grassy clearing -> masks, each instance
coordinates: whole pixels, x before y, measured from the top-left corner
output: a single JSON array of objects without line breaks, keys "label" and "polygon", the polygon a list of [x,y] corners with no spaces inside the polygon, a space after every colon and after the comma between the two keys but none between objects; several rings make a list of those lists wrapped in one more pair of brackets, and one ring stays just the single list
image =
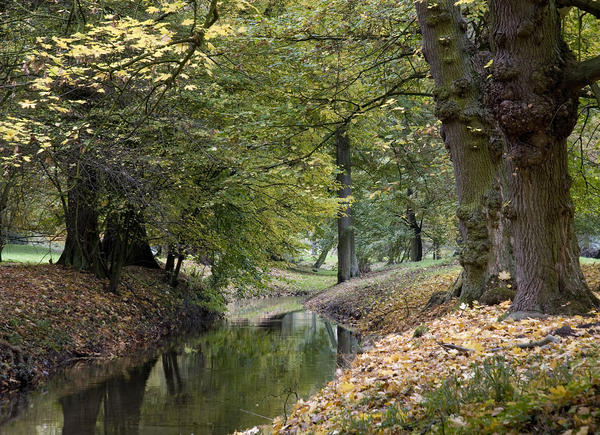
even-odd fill
[{"label": "grassy clearing", "polygon": [[226,317],[235,323],[246,322],[253,324],[259,323],[266,319],[281,316],[287,313],[303,310],[302,299],[298,297],[289,296],[287,297],[269,298],[237,301],[228,305]]},{"label": "grassy clearing", "polygon": [[337,271],[333,270],[320,270],[317,272],[313,272],[310,267],[304,266],[295,266],[285,269],[275,269],[271,273],[273,279],[269,286],[272,290],[271,295],[293,295],[304,296],[314,294],[329,288],[337,283]]},{"label": "grassy clearing", "polygon": [[34,264],[49,263],[51,259],[53,263],[56,262],[60,256],[62,250],[55,249],[51,249],[47,246],[18,245],[14,244],[10,244],[5,246],[2,252],[2,258],[3,262],[10,262]]},{"label": "grassy clearing", "polygon": [[[326,315],[340,323],[359,328],[362,332],[379,334],[399,330],[406,325],[422,322],[421,312],[432,294],[438,291],[447,289],[454,282],[459,272],[458,266],[451,263],[451,259],[429,260],[412,263],[403,263],[384,270],[368,274],[358,279],[351,280],[336,286],[311,298],[307,303],[308,308]],[[441,313],[429,313],[435,317]]]}]

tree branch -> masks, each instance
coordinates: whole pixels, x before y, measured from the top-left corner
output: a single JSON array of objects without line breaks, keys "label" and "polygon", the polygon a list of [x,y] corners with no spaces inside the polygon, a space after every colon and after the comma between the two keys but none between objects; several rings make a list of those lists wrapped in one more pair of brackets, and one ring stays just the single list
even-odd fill
[{"label": "tree branch", "polygon": [[600,1],[596,0],[559,0],[558,3],[560,7],[569,7],[573,6],[583,11],[591,14],[600,19]]},{"label": "tree branch", "polygon": [[600,79],[600,55],[595,57],[582,62],[581,62],[575,66],[567,76],[567,86],[574,88],[580,88],[594,83]]}]

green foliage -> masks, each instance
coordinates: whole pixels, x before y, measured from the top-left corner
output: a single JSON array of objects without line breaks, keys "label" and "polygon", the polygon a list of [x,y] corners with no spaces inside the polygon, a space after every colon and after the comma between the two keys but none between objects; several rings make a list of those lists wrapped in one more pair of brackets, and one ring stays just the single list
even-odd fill
[{"label": "green foliage", "polygon": [[[379,414],[381,414],[381,419],[375,420],[370,414],[353,415],[349,414],[342,420],[341,424],[342,432],[350,434],[368,434],[373,433],[373,429],[375,421],[380,424],[376,427],[383,429],[383,430],[391,428],[397,430],[400,428],[406,430],[411,428],[401,409],[394,405],[387,406],[384,406]],[[371,401],[373,398],[369,398]]]}]

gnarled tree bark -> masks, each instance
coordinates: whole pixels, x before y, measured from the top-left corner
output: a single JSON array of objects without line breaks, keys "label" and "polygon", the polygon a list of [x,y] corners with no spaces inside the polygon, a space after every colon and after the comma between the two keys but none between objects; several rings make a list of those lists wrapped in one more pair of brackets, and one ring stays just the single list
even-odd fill
[{"label": "gnarled tree bark", "polygon": [[100,249],[100,240],[98,228],[98,217],[95,188],[95,178],[91,175],[86,178],[82,177],[74,178],[67,195],[68,200],[65,219],[67,235],[63,252],[57,263],[66,266],[71,266],[78,270],[87,270],[99,277],[106,277],[106,268],[102,260]]},{"label": "gnarled tree bark", "polygon": [[568,312],[583,312],[598,305],[598,301],[587,288],[579,263],[579,252],[573,226],[574,208],[570,196],[571,179],[568,172],[566,140],[576,124],[579,86],[595,76],[590,61],[575,65],[575,59],[562,38],[557,1],[543,2],[535,0],[490,0],[490,26],[494,55],[487,101],[506,144],[505,164],[508,177],[506,201],[511,222],[517,292],[510,311],[551,313]]},{"label": "gnarled tree bark", "polygon": [[503,141],[493,136],[488,113],[483,104],[481,86],[481,72],[483,59],[473,57],[474,48],[466,35],[467,27],[455,0],[426,0],[415,2],[423,39],[423,52],[429,64],[435,84],[436,114],[442,122],[441,135],[452,159],[457,192],[458,204],[460,262],[463,267],[460,295],[464,301],[476,300],[497,283],[496,277],[501,270],[510,271],[511,264],[506,235],[507,230],[501,211],[504,184],[501,160]]}]

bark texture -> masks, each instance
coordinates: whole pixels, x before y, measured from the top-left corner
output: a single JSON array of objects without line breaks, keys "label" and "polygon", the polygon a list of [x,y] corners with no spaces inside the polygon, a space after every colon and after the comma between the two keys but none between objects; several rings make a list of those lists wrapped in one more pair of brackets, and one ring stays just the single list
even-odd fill
[{"label": "bark texture", "polygon": [[96,196],[94,186],[94,178],[85,178],[74,179],[67,196],[68,200],[65,219],[67,235],[63,252],[57,263],[80,270],[87,270],[99,277],[105,277],[107,272],[100,253],[100,240],[98,228],[98,214],[96,204]]},{"label": "bark texture", "polygon": [[510,253],[505,234],[506,229],[500,209],[502,205],[503,173],[501,169],[502,139],[493,136],[490,120],[482,100],[481,81],[483,59],[472,57],[475,50],[466,35],[467,27],[455,0],[427,0],[415,2],[423,39],[423,52],[429,64],[435,84],[436,114],[442,122],[441,135],[450,154],[453,166],[458,198],[459,240],[460,261],[463,268],[461,299],[468,301],[477,300],[496,281],[493,277],[503,270],[510,270]]},{"label": "bark texture", "polygon": [[[338,283],[341,283],[359,275],[359,271],[358,262],[356,254],[355,239],[351,207],[348,203],[340,212],[337,219],[338,227]],[[351,155],[350,142],[346,131],[344,127],[340,127],[336,133],[336,162],[341,172],[337,176],[337,181],[340,183],[341,187],[338,193],[339,198],[348,201],[352,194],[351,189]]]},{"label": "bark texture", "polygon": [[7,242],[8,231],[7,226],[7,216],[9,196],[12,186],[10,178],[2,187],[0,190],[0,262],[2,262],[2,252]]},{"label": "bark texture", "polygon": [[489,0],[494,59],[491,69],[492,78],[487,97],[489,106],[502,133],[506,148],[505,162],[507,177],[507,214],[511,220],[517,292],[511,308],[512,312],[583,312],[599,304],[586,285],[579,264],[579,252],[573,226],[574,210],[570,195],[571,180],[568,173],[566,140],[576,124],[578,102],[577,89],[568,87],[569,78],[565,75],[575,61],[562,38],[559,15],[555,1],[543,2],[535,0]]}]

